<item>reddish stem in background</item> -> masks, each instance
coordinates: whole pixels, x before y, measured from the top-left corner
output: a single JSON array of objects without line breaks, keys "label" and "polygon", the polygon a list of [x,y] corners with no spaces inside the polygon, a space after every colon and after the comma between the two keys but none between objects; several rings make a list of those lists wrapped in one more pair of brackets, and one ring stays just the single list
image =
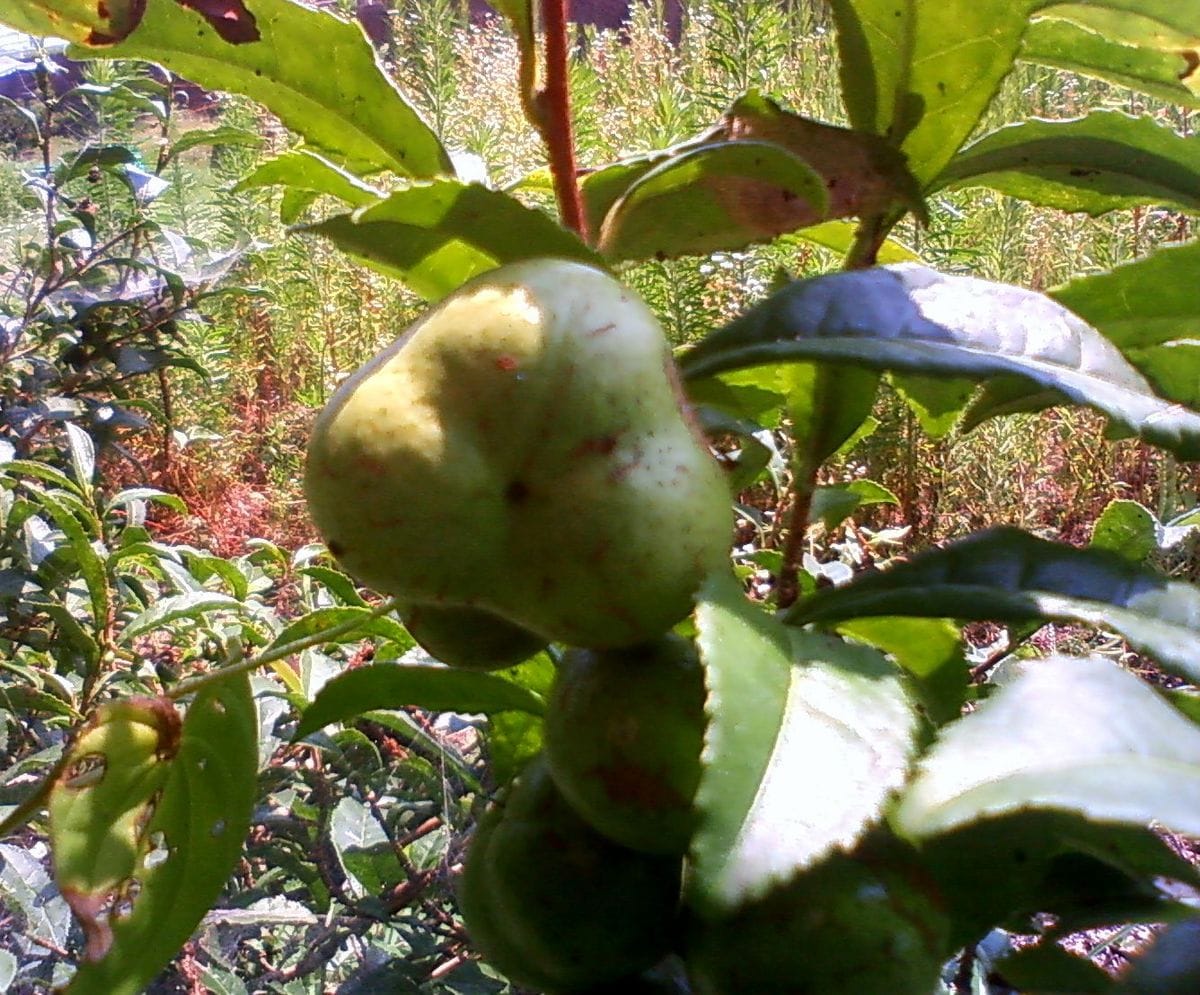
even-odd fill
[{"label": "reddish stem in background", "polygon": [[568,82],[568,30],[566,0],[543,0],[542,7],[545,38],[545,77],[543,86],[536,95],[537,126],[547,147],[550,167],[562,222],[588,242],[587,226],[578,184]]}]

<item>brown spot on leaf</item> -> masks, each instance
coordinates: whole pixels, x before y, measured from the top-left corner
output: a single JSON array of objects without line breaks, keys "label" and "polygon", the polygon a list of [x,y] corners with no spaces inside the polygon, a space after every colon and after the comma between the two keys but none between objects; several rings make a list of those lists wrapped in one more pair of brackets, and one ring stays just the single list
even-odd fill
[{"label": "brown spot on leaf", "polygon": [[1185,62],[1185,69],[1177,75],[1180,81],[1186,83],[1195,76],[1200,68],[1200,52],[1193,50],[1184,50],[1179,53]]},{"label": "brown spot on leaf", "polygon": [[106,956],[113,942],[113,934],[109,919],[112,895],[106,892],[98,893],[87,893],[69,888],[63,888],[62,895],[78,921],[84,933],[85,941],[84,960],[90,962],[98,962]]},{"label": "brown spot on leaf", "polygon": [[232,44],[241,44],[258,41],[260,36],[255,17],[240,0],[176,0],[180,5],[197,13],[206,20],[223,40]]}]

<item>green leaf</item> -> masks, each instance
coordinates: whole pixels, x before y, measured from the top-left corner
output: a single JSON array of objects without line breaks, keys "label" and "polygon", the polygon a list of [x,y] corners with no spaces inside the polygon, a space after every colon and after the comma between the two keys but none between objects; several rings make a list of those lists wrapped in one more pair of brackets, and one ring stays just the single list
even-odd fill
[{"label": "green leaf", "polygon": [[[275,637],[267,649],[274,650],[295,642],[319,635],[327,630],[336,630],[328,638],[329,644],[345,644],[356,643],[368,637],[373,637],[394,643],[403,651],[411,648],[416,644],[401,623],[393,617],[374,614],[370,607],[350,605],[314,609],[287,625]],[[352,628],[345,628],[357,619],[360,623]]]},{"label": "green leaf", "polygon": [[335,197],[355,207],[359,207],[375,203],[382,197],[382,193],[349,171],[341,168],[320,155],[306,149],[288,152],[260,164],[234,187],[234,192],[267,186],[277,185]]},{"label": "green leaf", "polygon": [[958,628],[947,620],[891,616],[854,619],[836,626],[839,633],[888,653],[905,672],[917,700],[932,723],[941,725],[959,717],[967,695],[970,677]]},{"label": "green leaf", "polygon": [[863,480],[844,485],[819,486],[814,491],[809,513],[809,523],[821,522],[827,531],[832,531],[853,513],[859,506],[882,503],[897,504],[898,500],[892,492],[872,481]]},{"label": "green leaf", "polygon": [[415,185],[391,194],[386,201],[352,214],[341,215],[302,229],[330,238],[339,248],[383,273],[405,281],[414,291],[432,300],[448,294],[470,278],[508,262],[544,256],[575,259],[600,265],[599,257],[546,214],[524,206],[510,196],[479,185],[445,180]]},{"label": "green leaf", "polygon": [[[111,930],[110,945],[101,957],[84,960],[70,985],[71,995],[137,995],[186,941],[215,900],[233,871],[249,827],[256,791],[258,721],[248,679],[241,675],[204,689],[189,707],[172,757],[152,762],[165,772],[160,792],[150,809],[148,823],[134,824],[137,859],[128,879],[137,882],[136,894],[130,892],[131,909],[120,898],[107,921]],[[96,833],[111,832],[97,824]],[[115,770],[110,764],[105,778]]]},{"label": "green leaf", "polygon": [[[358,164],[364,172],[387,169],[403,176],[423,178],[453,172],[450,160],[437,138],[382,70],[360,26],[286,0],[230,0],[219,13],[206,16],[201,7],[161,2],[148,3],[135,30],[117,44],[98,45],[86,38],[71,38],[88,46],[70,50],[76,58],[129,58],[153,61],[198,84],[214,89],[240,93],[262,103],[309,144],[347,162]],[[328,71],[314,71],[316,57]]]},{"label": "green leaf", "polygon": [[945,727],[900,800],[892,821],[901,833],[915,839],[935,835],[987,817],[1032,809],[1073,811],[1094,820],[1142,826],[1153,821],[1172,831],[1200,834],[1200,729],[1168,704],[1151,687],[1106,658],[1048,658],[1023,663],[1016,676],[966,717]]},{"label": "green leaf", "polygon": [[778,145],[759,141],[711,143],[694,148],[647,171],[634,182],[608,213],[599,232],[599,250],[614,261],[674,258],[683,255],[736,250],[821,220],[830,203],[823,180],[805,161]]},{"label": "green leaf", "polygon": [[908,407],[917,417],[923,431],[933,439],[940,439],[950,432],[975,392],[977,384],[965,379],[949,379],[897,373],[890,376],[892,385]]},{"label": "green leaf", "polygon": [[11,475],[15,480],[25,476],[34,477],[79,497],[84,496],[79,484],[64,472],[48,464],[33,460],[12,459],[0,465],[0,473]]},{"label": "green leaf", "polygon": [[1095,215],[1142,204],[1160,204],[1200,213],[1200,137],[1185,137],[1145,116],[1135,117],[1116,111],[1097,110],[1079,119],[1059,121],[1032,120],[1006,126],[985,136],[955,156],[933,183],[933,189],[982,186],[1043,206]]},{"label": "green leaf", "polygon": [[1091,547],[1109,550],[1134,563],[1143,563],[1150,554],[1158,548],[1157,531],[1159,524],[1153,514],[1139,503],[1131,500],[1118,499],[1110,502],[1094,524],[1091,542]]},{"label": "green leaf", "polygon": [[1019,59],[1050,66],[1073,73],[1095,77],[1148,94],[1171,104],[1200,108],[1200,61],[1194,41],[1190,48],[1184,44],[1173,48],[1140,47],[1103,33],[1055,17],[1037,17],[1032,21],[1023,39]]},{"label": "green leaf", "polygon": [[1117,426],[1190,459],[1200,458],[1200,415],[1161,398],[1106,338],[1069,311],[1036,292],[964,276],[946,276],[921,266],[904,264],[797,280],[679,357],[681,370],[688,380],[750,365],[784,361],[819,360],[945,376],[984,378],[1014,374],[1103,412]]},{"label": "green leaf", "polygon": [[1066,991],[1074,995],[1103,995],[1113,990],[1114,982],[1108,974],[1091,961],[1071,954],[1048,938],[1034,946],[1022,948],[998,961],[994,967],[995,974],[1008,984],[1029,995],[1060,995]]},{"label": "green leaf", "polygon": [[1136,959],[1114,990],[1121,995],[1191,995],[1200,989],[1200,918],[1193,918],[1172,925],[1160,934],[1152,947]]},{"label": "green leaf", "polygon": [[235,598],[220,593],[198,590],[161,599],[129,621],[121,631],[118,642],[122,644],[129,644],[135,637],[154,630],[164,628],[182,620],[200,621],[210,613],[223,610],[238,611],[242,609],[241,603]]},{"label": "green leaf", "polygon": [[[489,772],[495,785],[503,786],[517,776],[523,768],[541,752],[544,737],[542,717],[526,711],[508,710],[490,716],[485,745]],[[557,669],[549,653],[543,652],[517,666],[496,672],[498,676],[531,693],[544,702],[548,698],[557,675]]]},{"label": "green leaf", "polygon": [[186,152],[198,147],[221,146],[232,146],[258,149],[263,143],[263,137],[257,132],[232,126],[220,126],[215,128],[189,130],[171,142],[167,154],[168,161]]},{"label": "green leaf", "polygon": [[827,623],[869,616],[899,615],[1013,622],[1064,620],[1113,629],[1137,649],[1154,656],[1163,666],[1194,678],[1200,675],[1200,663],[1194,650],[1200,634],[1200,589],[1182,582],[1170,581],[1107,550],[1075,548],[1042,540],[1016,529],[1006,527],[989,530],[926,553],[886,571],[858,577],[840,588],[820,590],[790,608],[787,619],[790,624]]},{"label": "green leaf", "polygon": [[[1184,245],[1162,249],[1146,257],[1100,274],[1076,279],[1050,292],[1050,296],[1088,322],[1121,350],[1126,360],[1146,376],[1159,394],[1169,400],[1194,406],[1200,405],[1200,351],[1193,345],[1200,336],[1200,301],[1190,285],[1200,268],[1200,241]],[[1061,393],[1011,381],[990,383],[969,407],[962,424],[964,432],[992,417],[1017,411],[1033,411],[1064,402]]]},{"label": "green leaf", "polygon": [[435,666],[395,664],[387,663],[354,669],[339,675],[326,683],[302,715],[293,738],[297,741],[330,723],[344,721],[375,709],[398,709],[412,706],[429,710],[492,714],[507,711],[520,711],[540,716],[544,708],[541,697],[495,674]]},{"label": "green leaf", "polygon": [[109,514],[118,508],[140,501],[151,501],[161,504],[178,514],[187,515],[187,507],[184,501],[176,495],[152,487],[131,487],[120,491],[107,500],[104,507],[105,513]]},{"label": "green leaf", "polygon": [[73,422],[68,422],[63,426],[66,432],[72,468],[80,490],[85,497],[90,498],[96,466],[95,458],[96,454],[94,444],[89,434]]},{"label": "green leaf", "polygon": [[704,915],[727,911],[763,894],[834,850],[850,848],[879,814],[888,795],[904,783],[915,730],[915,721],[894,671],[876,651],[815,634],[788,630],[746,600],[736,582],[723,575],[707,584],[697,608],[698,643],[709,692],[702,778],[695,802],[702,819],[692,844],[691,898]]},{"label": "green leaf", "polygon": [[11,0],[3,9],[3,22],[36,37],[54,36],[72,41],[102,44],[107,40],[122,37],[136,26],[141,16],[143,5],[135,0],[115,0],[111,3],[99,4],[86,0]]},{"label": "green leaf", "polygon": [[[844,257],[849,253],[854,243],[857,226],[855,222],[843,220],[833,220],[801,229],[792,235],[786,237],[781,241],[794,243],[800,241],[815,244],[832,251]],[[876,257],[879,265],[906,262],[920,262],[920,257],[911,248],[895,239],[890,237],[882,243]]]},{"label": "green leaf", "polygon": [[1188,914],[1187,907],[1168,901],[1156,882],[1164,877],[1195,885],[1200,882],[1196,867],[1170,849],[1160,836],[1149,827],[1091,822],[1078,814],[1034,809],[978,821],[921,841],[921,856],[950,910],[956,946],[972,943],[998,924],[1017,930],[1027,928],[1030,914],[1050,912],[1057,916],[1063,932],[1107,925],[1115,921],[1161,922]]},{"label": "green leaf", "polygon": [[975,127],[1015,60],[1029,12],[1039,5],[1033,0],[946,0],[936,4],[882,0],[833,0],[832,8],[837,28],[843,96],[853,127],[886,137],[907,155],[909,168],[922,185],[935,177]]},{"label": "green leaf", "polygon": [[99,629],[107,624],[110,600],[108,577],[104,563],[78,519],[65,502],[47,492],[39,492],[36,499],[52,517],[67,539],[88,591],[94,626]]}]

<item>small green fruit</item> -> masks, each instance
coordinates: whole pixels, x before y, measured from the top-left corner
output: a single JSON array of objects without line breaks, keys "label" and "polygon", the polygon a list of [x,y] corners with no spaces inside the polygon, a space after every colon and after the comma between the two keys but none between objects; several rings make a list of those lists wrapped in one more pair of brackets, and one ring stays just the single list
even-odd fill
[{"label": "small green fruit", "polygon": [[553,993],[577,992],[614,982],[652,966],[669,952],[674,936],[682,860],[637,853],[618,846],[596,833],[577,816],[556,789],[541,759],[533,761],[515,782],[504,804],[491,808],[480,822],[468,853],[459,895],[461,910],[472,941],[488,961],[517,984]]},{"label": "small green fruit", "polygon": [[948,923],[934,888],[913,857],[896,846],[888,861],[865,863],[860,858],[840,853],[801,873],[797,879],[727,918],[694,924],[688,935],[686,960],[697,995],[815,995],[819,993],[853,993],[857,995],[926,995],[934,989],[948,951]]},{"label": "small green fruit", "polygon": [[604,272],[572,261],[537,260],[505,266],[474,280],[446,299],[344,383],[317,421],[310,444],[305,486],[312,516],[335,557],[361,581],[414,603],[480,608],[550,640],[585,646],[626,646],[660,635],[686,615],[705,576],[726,558],[733,525],[724,475],[682,411],[670,350],[656,319],[635,294]]},{"label": "small green fruit", "polygon": [[687,850],[695,820],[692,802],[701,774],[700,759],[705,725],[703,672],[691,642],[672,634],[650,643],[624,649],[600,651],[571,649],[565,653],[545,719],[545,749],[552,776],[568,801],[598,831],[629,848],[651,852],[682,854]]},{"label": "small green fruit", "polygon": [[493,670],[517,665],[545,648],[546,640],[493,614],[478,609],[415,604],[399,613],[411,637],[431,656],[451,666],[475,670]]}]

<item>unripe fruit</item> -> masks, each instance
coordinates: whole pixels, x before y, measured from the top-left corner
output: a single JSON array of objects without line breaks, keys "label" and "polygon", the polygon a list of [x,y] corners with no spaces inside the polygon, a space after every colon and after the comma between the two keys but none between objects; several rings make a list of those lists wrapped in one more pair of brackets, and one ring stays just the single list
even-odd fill
[{"label": "unripe fruit", "polygon": [[610,983],[650,967],[669,952],[674,935],[682,860],[631,852],[600,836],[578,817],[557,791],[542,761],[534,760],[514,784],[504,804],[487,811],[472,840],[460,888],[460,906],[469,935],[484,957],[514,983],[552,993],[579,992]]},{"label": "unripe fruit", "polygon": [[566,651],[545,718],[545,750],[551,773],[567,800],[595,829],[624,846],[650,852],[682,854],[687,850],[695,820],[692,803],[701,773],[700,758],[705,727],[703,671],[691,642],[671,633],[661,639],[634,647],[605,651],[574,649]]},{"label": "unripe fruit", "polygon": [[857,995],[925,995],[934,990],[942,965],[952,951],[947,949],[948,921],[941,909],[935,889],[912,858],[896,847],[889,863],[868,863],[840,852],[728,918],[695,924],[689,932],[686,951],[689,974],[698,995],[815,995],[827,993],[853,993]]},{"label": "unripe fruit", "polygon": [[723,473],[682,412],[669,347],[654,316],[633,292],[599,270],[572,261],[538,260],[508,265],[477,278],[441,303],[343,384],[315,424],[304,484],[312,516],[335,557],[361,581],[414,603],[480,608],[550,640],[585,646],[627,646],[661,634],[686,615],[706,574],[724,561],[733,529]]},{"label": "unripe fruit", "polygon": [[546,647],[546,640],[493,614],[472,608],[414,605],[399,613],[410,635],[432,657],[451,666],[475,670],[493,670],[517,665]]}]

